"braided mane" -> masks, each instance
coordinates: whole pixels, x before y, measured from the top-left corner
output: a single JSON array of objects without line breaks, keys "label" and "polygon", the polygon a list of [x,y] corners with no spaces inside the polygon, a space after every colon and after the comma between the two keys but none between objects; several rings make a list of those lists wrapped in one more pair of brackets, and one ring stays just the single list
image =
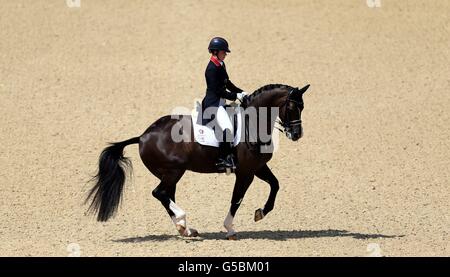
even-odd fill
[{"label": "braided mane", "polygon": [[252,102],[255,98],[267,92],[269,92],[273,90],[273,89],[282,88],[290,89],[294,88],[288,85],[280,84],[269,84],[264,86],[263,86],[256,90],[250,95],[248,97],[248,102]]}]

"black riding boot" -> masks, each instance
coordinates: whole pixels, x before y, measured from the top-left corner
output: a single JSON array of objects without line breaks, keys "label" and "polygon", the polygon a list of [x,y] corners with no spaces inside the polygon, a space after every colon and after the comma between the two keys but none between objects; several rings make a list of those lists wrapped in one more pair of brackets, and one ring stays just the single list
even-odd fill
[{"label": "black riding boot", "polygon": [[219,169],[220,170],[229,168],[233,170],[236,168],[236,163],[235,163],[232,151],[233,150],[232,146],[232,142],[228,142],[232,140],[231,135],[231,131],[227,130],[223,130],[223,139],[224,140],[219,143],[219,158],[217,163],[216,164]]}]

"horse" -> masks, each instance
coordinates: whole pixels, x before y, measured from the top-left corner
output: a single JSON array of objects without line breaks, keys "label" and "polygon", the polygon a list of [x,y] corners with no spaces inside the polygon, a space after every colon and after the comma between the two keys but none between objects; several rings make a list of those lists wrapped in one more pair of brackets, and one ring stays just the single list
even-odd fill
[{"label": "horse", "polygon": [[[182,132],[181,136],[188,136],[185,141],[174,142],[170,133],[177,123],[183,126],[191,126],[191,115],[183,115],[177,118],[170,116],[163,116],[150,125],[142,135],[120,142],[112,143],[101,152],[98,165],[98,172],[92,179],[95,183],[88,193],[85,203],[92,199],[88,212],[97,214],[97,221],[105,222],[116,214],[121,199],[127,172],[131,166],[131,162],[128,158],[123,156],[123,151],[126,146],[132,144],[139,144],[139,152],[142,162],[151,173],[161,181],[152,192],[152,196],[159,200],[171,218],[179,234],[184,237],[194,237],[199,235],[198,231],[187,226],[186,213],[175,202],[176,184],[187,170],[200,173],[219,173],[215,163],[218,157],[218,148],[202,145],[194,141],[192,132]],[[256,210],[254,218],[255,222],[262,219],[273,210],[277,193],[279,189],[279,182],[267,164],[274,154],[270,151],[261,151],[261,147],[268,145],[257,137],[256,142],[249,142],[247,137],[233,149],[238,162],[234,173],[236,178],[232,195],[230,208],[223,225],[227,232],[225,237],[232,241],[238,237],[233,224],[234,218],[247,190],[256,176],[270,185],[270,192],[264,207]],[[304,108],[303,95],[309,87],[309,84],[301,88],[280,84],[271,84],[261,87],[245,98],[243,105],[247,111],[250,107],[259,111],[265,108],[276,108],[278,112],[276,116],[269,116],[266,121],[271,138],[276,121],[282,128],[277,128],[293,141],[298,141],[303,135],[301,115]],[[256,120],[260,120],[258,112]]]}]

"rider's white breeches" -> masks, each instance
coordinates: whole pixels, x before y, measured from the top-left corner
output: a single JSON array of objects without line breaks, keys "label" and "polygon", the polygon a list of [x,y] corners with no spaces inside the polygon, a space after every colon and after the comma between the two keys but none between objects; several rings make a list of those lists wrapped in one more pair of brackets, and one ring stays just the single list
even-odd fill
[{"label": "rider's white breeches", "polygon": [[217,118],[217,122],[221,130],[229,129],[231,132],[232,134],[233,130],[233,127],[229,116],[228,115],[228,114],[223,106],[219,106],[217,112],[216,116]]}]

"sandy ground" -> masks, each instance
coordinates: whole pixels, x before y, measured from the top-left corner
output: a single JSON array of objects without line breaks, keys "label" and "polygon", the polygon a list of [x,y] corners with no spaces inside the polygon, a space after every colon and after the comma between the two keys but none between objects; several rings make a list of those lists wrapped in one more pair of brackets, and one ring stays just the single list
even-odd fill
[{"label": "sandy ground", "polygon": [[[0,0],[0,182],[0,256],[67,256],[79,246],[81,256],[420,256],[450,255],[449,217],[450,143],[450,1],[382,0],[380,8],[369,8],[365,0],[313,1],[118,1],[81,0],[81,8],[68,8],[65,0],[17,1]],[[202,233],[198,240],[181,239],[161,205],[150,195],[158,180],[141,164],[136,145],[125,148],[134,165],[134,178],[126,186],[123,203],[117,217],[103,225],[87,215],[83,200],[89,187],[84,183],[95,170],[99,153],[109,141],[119,141],[141,134],[149,124],[178,106],[192,107],[193,101],[204,94],[204,70],[209,57],[206,48],[210,38],[220,34],[230,41],[232,52],[227,59],[228,70],[234,83],[249,91],[269,83],[282,83],[297,86],[311,83],[310,91],[305,95],[304,125],[305,135],[297,144],[281,137],[280,148],[269,165],[280,181],[281,187],[274,211],[258,223],[253,222],[253,211],[265,203],[269,190],[265,183],[255,179],[237,215],[235,224],[240,233],[240,241],[226,241],[222,222],[228,211],[234,178],[230,176],[187,173],[178,185],[177,202],[187,211],[190,224]]]}]

